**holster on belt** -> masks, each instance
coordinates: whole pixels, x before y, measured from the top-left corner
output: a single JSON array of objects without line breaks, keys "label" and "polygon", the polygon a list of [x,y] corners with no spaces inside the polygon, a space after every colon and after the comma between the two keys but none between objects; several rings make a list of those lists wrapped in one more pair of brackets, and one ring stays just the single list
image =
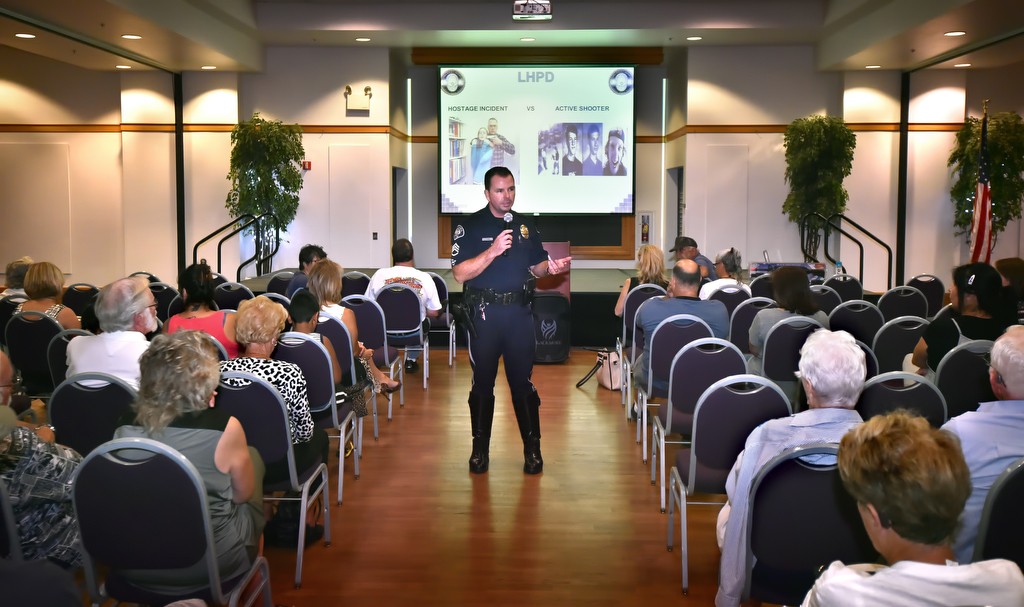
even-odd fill
[{"label": "holster on belt", "polygon": [[475,308],[470,301],[464,300],[463,302],[450,305],[449,309],[456,321],[466,327],[470,337],[475,339],[477,335],[473,317],[473,311]]}]

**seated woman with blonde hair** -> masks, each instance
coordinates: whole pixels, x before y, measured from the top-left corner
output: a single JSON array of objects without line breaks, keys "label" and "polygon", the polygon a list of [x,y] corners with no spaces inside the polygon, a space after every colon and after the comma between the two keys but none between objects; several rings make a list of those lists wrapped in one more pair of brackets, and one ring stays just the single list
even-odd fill
[{"label": "seated woman with blonde hair", "polygon": [[65,329],[78,329],[82,327],[75,312],[61,303],[64,284],[64,276],[60,269],[52,263],[43,261],[31,264],[26,272],[23,286],[28,300],[18,305],[14,313],[27,312],[39,312],[54,319]]},{"label": "seated woman with blonde hair", "polygon": [[624,282],[614,309],[615,316],[622,316],[627,295],[634,288],[642,284],[654,284],[667,290],[668,282],[665,273],[664,253],[659,247],[649,244],[644,244],[637,251],[637,276],[629,278]]},{"label": "seated woman with blonde hair", "polygon": [[343,270],[340,265],[327,258],[316,263],[309,272],[307,288],[320,302],[322,311],[340,320],[348,330],[352,341],[351,345],[353,353],[361,364],[356,367],[358,376],[361,368],[367,375],[355,378],[357,384],[367,377],[373,382],[375,392],[389,393],[397,390],[402,383],[387,376],[373,362],[374,351],[364,346],[358,339],[358,329],[354,312],[340,304],[341,299]]}]

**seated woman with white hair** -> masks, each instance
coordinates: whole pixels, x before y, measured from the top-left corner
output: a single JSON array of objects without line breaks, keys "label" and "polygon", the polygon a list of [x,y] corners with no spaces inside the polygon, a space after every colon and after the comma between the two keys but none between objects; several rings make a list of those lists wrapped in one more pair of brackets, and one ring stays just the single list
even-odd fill
[{"label": "seated woman with white hair", "polygon": [[742,262],[740,253],[736,248],[731,247],[718,253],[714,265],[718,278],[707,283],[702,286],[699,293],[699,298],[705,300],[709,298],[711,294],[722,288],[729,287],[735,287],[745,291],[749,296],[751,292],[749,286],[740,281],[740,273],[742,269]]}]

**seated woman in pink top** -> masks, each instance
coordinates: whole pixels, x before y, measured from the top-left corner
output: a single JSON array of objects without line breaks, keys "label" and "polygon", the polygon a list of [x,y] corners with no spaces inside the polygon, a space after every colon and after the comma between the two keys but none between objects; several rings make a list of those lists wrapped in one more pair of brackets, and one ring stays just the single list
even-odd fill
[{"label": "seated woman in pink top", "polygon": [[230,311],[218,311],[214,302],[215,285],[210,267],[206,263],[192,264],[180,274],[178,281],[179,291],[184,303],[184,310],[168,319],[164,329],[166,333],[171,334],[180,330],[198,330],[209,334],[223,345],[232,360],[239,356],[239,346],[235,338],[235,314]]}]

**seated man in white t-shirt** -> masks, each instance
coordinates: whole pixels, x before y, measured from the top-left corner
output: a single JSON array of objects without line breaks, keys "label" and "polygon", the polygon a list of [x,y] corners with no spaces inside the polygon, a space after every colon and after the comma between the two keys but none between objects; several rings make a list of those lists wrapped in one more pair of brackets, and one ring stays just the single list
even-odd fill
[{"label": "seated man in white t-shirt", "polygon": [[[397,283],[405,284],[415,290],[419,296],[421,305],[421,322],[428,317],[438,316],[442,307],[435,284],[429,274],[414,268],[414,251],[412,243],[407,239],[397,239],[392,247],[393,267],[378,269],[370,279],[365,295],[375,299],[378,293],[389,285]],[[413,351],[406,354],[405,372],[415,372],[418,368],[417,357],[419,352]]]},{"label": "seated man in white t-shirt", "polygon": [[855,498],[867,535],[889,565],[865,564],[847,566],[836,560],[820,577],[803,602],[804,606],[889,606],[1024,605],[1024,577],[1015,562],[999,559],[960,565],[953,560],[952,542],[959,518],[971,490],[970,474],[956,437],[947,431],[932,428],[924,418],[900,412],[875,417],[849,431],[842,439],[837,460],[844,487]]},{"label": "seated man in white t-shirt", "polygon": [[102,372],[121,378],[134,388],[138,389],[140,373],[139,360],[149,345],[145,335],[158,329],[155,298],[149,288],[149,281],[140,275],[117,280],[101,288],[96,298],[95,311],[102,334],[76,337],[69,342],[67,350],[67,377],[83,372]]}]

